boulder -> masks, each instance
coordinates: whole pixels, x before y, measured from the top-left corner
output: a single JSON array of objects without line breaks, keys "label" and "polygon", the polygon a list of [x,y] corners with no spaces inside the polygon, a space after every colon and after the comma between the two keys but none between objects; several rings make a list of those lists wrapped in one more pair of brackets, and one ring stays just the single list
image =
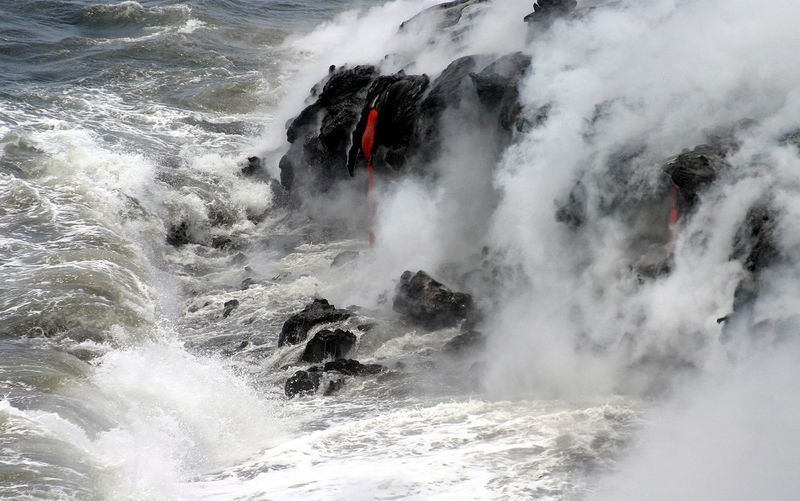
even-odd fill
[{"label": "boulder", "polygon": [[667,163],[663,168],[679,192],[678,208],[681,213],[692,208],[698,200],[698,193],[706,186],[714,181],[720,171],[727,166],[725,159],[725,153],[717,147],[709,145],[700,145],[689,151],[685,151]]},{"label": "boulder", "polygon": [[287,380],[284,387],[284,391],[287,397],[291,398],[297,395],[312,394],[316,392],[320,384],[320,380],[322,375],[320,371],[316,370],[299,370]]},{"label": "boulder", "polygon": [[351,351],[357,340],[356,336],[350,332],[339,329],[333,331],[329,330],[322,330],[316,333],[313,338],[309,340],[302,355],[301,360],[307,362],[320,362],[326,359],[333,359],[344,358]]},{"label": "boulder", "polygon": [[346,310],[336,308],[324,299],[316,299],[310,303],[300,312],[291,316],[284,324],[280,333],[278,346],[291,345],[295,345],[305,341],[310,330],[317,325],[345,320],[353,314]]},{"label": "boulder", "polygon": [[241,168],[240,173],[244,176],[249,177],[263,171],[263,167],[262,162],[260,158],[256,156],[252,156],[247,158],[247,164]]},{"label": "boulder", "polygon": [[189,224],[185,221],[183,221],[178,224],[170,226],[167,231],[166,240],[167,244],[177,247],[179,247],[190,243]]},{"label": "boulder", "polygon": [[393,309],[415,323],[431,329],[455,326],[460,322],[475,315],[475,311],[471,294],[452,291],[447,287],[432,278],[422,270],[414,274],[410,271],[405,271],[402,275],[396,289],[393,305]]},{"label": "boulder", "polygon": [[238,300],[234,299],[224,302],[223,308],[223,312],[222,314],[223,318],[227,318],[240,304]]},{"label": "boulder", "polygon": [[323,375],[327,383],[323,396],[329,396],[343,387],[347,377],[362,376],[368,376],[378,374],[386,370],[383,366],[376,364],[362,364],[355,360],[339,359],[334,361],[326,362],[323,367],[313,366],[305,370],[298,371],[287,380],[284,387],[285,394],[290,398],[299,395],[304,395],[316,393],[323,382]]}]

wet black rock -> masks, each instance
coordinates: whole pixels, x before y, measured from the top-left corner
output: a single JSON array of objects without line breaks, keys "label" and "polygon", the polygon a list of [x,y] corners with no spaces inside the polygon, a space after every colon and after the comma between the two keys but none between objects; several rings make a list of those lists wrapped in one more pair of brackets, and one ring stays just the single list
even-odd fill
[{"label": "wet black rock", "polygon": [[470,74],[480,101],[488,110],[496,114],[502,128],[509,131],[515,126],[522,109],[519,99],[518,85],[528,70],[531,64],[531,57],[520,52],[516,52],[501,57],[476,74]]},{"label": "wet black rock", "polygon": [[485,345],[486,340],[483,334],[474,330],[469,330],[456,336],[450,340],[443,346],[442,350],[447,353],[454,354],[463,353],[481,348]]},{"label": "wet black rock", "polygon": [[190,243],[189,226],[185,220],[176,225],[171,225],[168,229],[166,239],[167,244],[177,247]]},{"label": "wet black rock", "polygon": [[525,17],[524,21],[534,26],[539,26],[544,27],[548,26],[556,19],[567,15],[576,9],[578,4],[577,0],[537,0],[533,12]]},{"label": "wet black rock", "polygon": [[382,372],[386,370],[384,366],[377,364],[362,364],[356,360],[340,358],[336,360],[324,363],[323,370],[326,372],[335,371],[348,376],[361,376],[374,375]]},{"label": "wet black rock", "polygon": [[746,215],[745,220],[738,230],[734,237],[733,250],[731,258],[742,262],[745,272],[734,293],[733,312],[729,317],[746,313],[750,306],[757,298],[762,285],[762,274],[765,269],[779,261],[781,257],[777,242],[777,212],[767,203],[760,203],[751,208]]},{"label": "wet black rock", "polygon": [[252,156],[247,158],[247,164],[241,168],[240,173],[245,176],[252,176],[264,170],[263,169],[262,162],[260,158],[256,156]]},{"label": "wet black rock", "polygon": [[756,273],[761,271],[776,260],[779,255],[777,247],[777,213],[768,203],[762,203],[754,206],[747,213],[744,222],[735,235],[733,252],[731,258],[741,260],[747,271]]},{"label": "wet black rock", "polygon": [[475,311],[471,294],[452,291],[446,286],[435,280],[423,271],[418,271],[415,275],[410,271],[405,271],[402,275],[396,289],[393,305],[393,309],[413,322],[431,329],[455,326],[461,321],[474,316]]},{"label": "wet black rock", "polygon": [[284,387],[285,394],[290,398],[299,395],[306,395],[316,393],[323,382],[323,376],[325,376],[326,385],[323,395],[328,397],[343,387],[348,377],[359,377],[375,375],[385,371],[386,367],[376,364],[363,364],[353,359],[339,359],[327,362],[322,367],[313,366],[305,370],[298,371],[287,380]]},{"label": "wet black rock", "polygon": [[344,358],[351,351],[357,340],[357,338],[353,333],[339,329],[333,331],[325,329],[317,332],[311,340],[309,340],[302,355],[301,360],[307,362],[320,362],[326,359],[333,359]]},{"label": "wet black rock", "polygon": [[293,345],[303,342],[307,337],[308,333],[313,327],[321,324],[342,321],[350,317],[352,313],[346,310],[336,308],[324,299],[316,299],[310,303],[300,312],[291,316],[284,324],[280,333],[278,346]]},{"label": "wet black rock", "polygon": [[467,56],[455,60],[449,64],[441,74],[431,83],[430,90],[420,103],[413,142],[414,148],[422,161],[432,161],[441,148],[441,125],[440,121],[446,109],[455,109],[460,105],[469,92],[474,92],[471,85],[467,85],[470,81],[469,75],[475,70],[477,63],[477,58],[473,56]]},{"label": "wet black rock", "polygon": [[725,156],[724,152],[718,148],[710,145],[700,145],[690,151],[685,151],[666,164],[663,169],[667,173],[678,190],[680,195],[678,202],[680,213],[694,206],[698,199],[698,193],[706,186],[714,181],[717,177],[719,172],[726,167]]},{"label": "wet black rock", "polygon": [[402,167],[405,163],[414,133],[416,120],[419,114],[419,104],[431,80],[425,75],[407,75],[400,73],[399,74],[380,76],[371,84],[362,108],[359,121],[353,131],[347,165],[349,172],[353,174],[361,152],[362,159],[368,153],[361,151],[362,137],[366,128],[370,112],[375,109],[378,114],[374,134],[373,149],[369,154],[373,154],[380,147],[386,148],[383,156],[384,162],[396,168]]},{"label": "wet black rock", "polygon": [[311,394],[315,393],[320,384],[321,372],[309,370],[309,371],[299,370],[285,382],[284,390],[287,397],[291,398],[297,395]]},{"label": "wet black rock", "polygon": [[368,87],[379,74],[373,66],[357,66],[353,68],[332,68],[316,101],[303,110],[289,125],[287,131],[287,139],[292,146],[280,161],[281,183],[285,189],[293,189],[300,185],[306,185],[315,190],[326,191],[336,179],[345,175],[344,162],[352,131],[359,119]]},{"label": "wet black rock", "polygon": [[238,300],[234,299],[224,302],[223,309],[223,315],[222,313],[223,318],[227,318],[240,304]]}]

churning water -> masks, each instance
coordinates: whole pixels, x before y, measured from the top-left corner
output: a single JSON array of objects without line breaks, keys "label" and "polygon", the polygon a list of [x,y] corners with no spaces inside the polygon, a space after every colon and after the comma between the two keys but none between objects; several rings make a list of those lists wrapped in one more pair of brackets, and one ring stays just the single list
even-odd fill
[{"label": "churning water", "polygon": [[[521,20],[533,10],[530,1],[477,1],[455,30],[422,21],[399,33],[398,25],[437,1],[274,0],[150,0],[95,3],[84,0],[2,0],[0,12],[0,497],[10,499],[364,499],[473,500],[572,499],[797,499],[800,416],[797,323],[800,234],[800,153],[792,135],[800,128],[800,67],[796,62],[800,5],[787,0],[713,0],[579,1],[578,13],[535,31]],[[548,115],[539,124],[518,129],[502,152],[476,123],[451,120],[441,125],[445,153],[433,164],[437,175],[380,183],[375,246],[368,246],[365,231],[337,230],[279,204],[269,183],[286,148],[285,123],[302,109],[311,88],[335,64],[374,64],[382,71],[437,76],[453,59],[472,54],[499,56],[519,50],[533,58],[519,89],[523,116]],[[354,378],[336,395],[286,399],[282,385],[298,366],[299,347],[276,347],[283,321],[318,295],[358,313],[344,324],[360,335],[353,357],[389,368],[375,378]],[[424,269],[450,283],[469,286],[484,311],[485,349],[457,359],[440,353],[457,329],[423,330],[403,322],[390,310],[395,281],[405,269]],[[682,151],[724,136],[736,144],[724,171],[674,227],[671,241],[643,250],[638,212],[657,188],[664,163]],[[778,259],[764,270],[746,321],[717,322],[733,311],[735,290],[748,270],[733,254],[734,241],[752,206],[767,200],[774,211]],[[576,232],[555,217],[577,185],[584,191],[583,228]],[[650,255],[672,255],[669,272],[644,277],[636,271]],[[251,155],[262,157],[267,172],[254,177],[241,176],[242,160]],[[324,208],[343,217],[362,210],[343,198]],[[182,226],[191,244],[170,246],[167,233]],[[330,267],[341,251],[359,251],[353,262]],[[460,280],[473,271],[495,270],[492,280]],[[222,305],[235,299],[239,306],[226,317]]]}]

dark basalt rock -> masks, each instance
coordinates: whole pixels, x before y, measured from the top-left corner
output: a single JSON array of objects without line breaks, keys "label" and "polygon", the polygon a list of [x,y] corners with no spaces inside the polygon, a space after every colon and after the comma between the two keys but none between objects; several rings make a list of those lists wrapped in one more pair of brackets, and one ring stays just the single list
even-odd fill
[{"label": "dark basalt rock", "polygon": [[470,73],[479,99],[486,109],[495,112],[502,128],[509,131],[514,127],[521,112],[522,108],[519,102],[519,96],[518,85],[531,65],[531,56],[518,52],[503,56],[485,68],[479,73]]},{"label": "dark basalt rock", "polygon": [[240,173],[245,176],[252,176],[259,172],[263,170],[262,162],[260,158],[256,156],[252,156],[247,158],[247,164],[241,168]]},{"label": "dark basalt rock", "polygon": [[190,243],[189,226],[185,220],[176,225],[171,225],[168,229],[166,239],[167,244],[177,247],[179,247]]},{"label": "dark basalt rock", "polygon": [[240,304],[238,300],[234,299],[224,302],[223,309],[223,315],[222,313],[223,318],[227,318]]},{"label": "dark basalt rock", "polygon": [[377,364],[362,364],[356,360],[340,358],[336,360],[325,363],[323,369],[326,372],[335,371],[348,376],[364,376],[377,374],[386,370],[384,366]]},{"label": "dark basalt rock", "polygon": [[567,15],[571,12],[576,9],[578,4],[577,0],[537,0],[534,6],[534,12],[525,16],[524,21],[535,26],[540,26],[545,27],[550,25],[556,19]]},{"label": "dark basalt rock", "polygon": [[378,75],[377,70],[371,66],[357,66],[353,68],[339,68],[331,67],[331,71],[316,101],[301,112],[287,127],[287,139],[292,146],[280,161],[281,183],[286,189],[293,189],[297,183],[308,184],[315,190],[326,191],[337,177],[342,177],[344,172],[343,168],[351,133],[359,118],[368,87]]},{"label": "dark basalt rock", "polygon": [[406,155],[414,133],[416,120],[419,114],[419,105],[423,95],[430,82],[426,75],[407,75],[400,73],[378,77],[371,85],[362,108],[359,121],[352,134],[351,147],[348,156],[347,167],[352,176],[360,153],[362,157],[361,144],[370,111],[374,109],[379,111],[374,135],[373,152],[382,146],[387,149],[383,156],[385,161],[394,167],[402,167],[406,160]]},{"label": "dark basalt rock", "polygon": [[[298,371],[286,381],[284,388],[285,394],[290,398],[299,395],[304,395],[316,393],[322,383],[323,374],[328,380],[323,396],[330,396],[344,386],[346,377],[355,377],[375,375],[387,370],[383,366],[376,364],[362,364],[356,360],[346,359],[339,359],[325,363],[323,367],[313,366],[306,370]],[[341,375],[337,379],[335,374]]]},{"label": "dark basalt rock", "polygon": [[698,193],[707,185],[713,182],[721,170],[727,166],[724,156],[724,152],[714,146],[706,145],[701,145],[690,151],[685,151],[666,164],[662,170],[667,173],[678,190],[680,195],[678,202],[680,213],[690,209],[697,203]]},{"label": "dark basalt rock", "polygon": [[300,312],[287,319],[282,328],[279,338],[278,346],[291,345],[299,344],[305,340],[309,331],[315,326],[321,324],[345,320],[353,314],[346,310],[338,309],[331,305],[324,299],[316,299],[310,303]]},{"label": "dark basalt rock", "polygon": [[320,384],[320,380],[322,375],[320,371],[316,370],[308,370],[310,371],[299,370],[287,380],[284,387],[284,391],[287,397],[291,398],[297,395],[312,394],[316,392]]},{"label": "dark basalt rock", "polygon": [[745,269],[750,272],[756,273],[761,271],[778,258],[779,254],[776,243],[777,219],[775,210],[768,204],[762,203],[751,208],[746,215],[744,222],[737,232],[734,238],[734,245],[731,258],[741,260]]},{"label": "dark basalt rock", "polygon": [[446,353],[453,354],[463,353],[469,351],[483,347],[485,344],[486,340],[483,334],[474,330],[469,330],[456,336],[450,340],[443,346],[442,351]]},{"label": "dark basalt rock", "polygon": [[333,359],[344,358],[351,351],[357,340],[356,336],[350,332],[339,329],[333,331],[329,330],[322,330],[316,333],[312,339],[307,343],[304,351],[301,360],[307,362],[320,362],[326,359]]},{"label": "dark basalt rock", "polygon": [[454,292],[422,271],[413,274],[409,271],[405,271],[402,275],[396,289],[393,305],[393,309],[417,324],[433,329],[453,326],[466,319],[475,315],[473,301],[470,294]]},{"label": "dark basalt rock", "polygon": [[432,161],[441,148],[441,127],[440,120],[446,109],[456,109],[468,93],[474,90],[466,84],[470,82],[469,76],[475,69],[478,63],[475,56],[467,56],[452,61],[431,84],[430,90],[420,103],[415,132],[412,144],[422,161]]},{"label": "dark basalt rock", "polygon": [[777,244],[777,219],[775,210],[767,203],[761,203],[751,208],[748,212],[743,223],[734,237],[733,250],[730,258],[741,261],[746,272],[734,291],[733,313],[726,318],[746,312],[757,297],[761,287],[762,273],[766,268],[782,259]]}]

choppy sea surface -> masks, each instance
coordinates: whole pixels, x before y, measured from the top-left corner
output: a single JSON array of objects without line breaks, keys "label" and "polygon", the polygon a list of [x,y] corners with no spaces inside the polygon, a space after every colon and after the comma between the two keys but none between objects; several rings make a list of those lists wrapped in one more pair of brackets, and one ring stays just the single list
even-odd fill
[{"label": "choppy sea surface", "polygon": [[[0,499],[117,500],[233,499],[466,500],[581,499],[597,494],[600,480],[621,469],[624,483],[667,495],[687,471],[693,443],[721,483],[749,470],[772,499],[786,499],[793,457],[775,447],[797,432],[796,394],[791,394],[794,349],[763,380],[776,398],[761,402],[762,387],[727,367],[729,349],[715,345],[741,268],[729,262],[724,247],[762,184],[733,179],[698,210],[711,236],[690,225],[677,242],[677,273],[648,287],[625,275],[617,223],[604,218],[579,259],[559,254],[564,235],[551,232],[553,195],[571,187],[572,178],[549,170],[556,162],[593,168],[588,142],[603,155],[634,135],[659,159],[700,141],[683,119],[705,116],[704,128],[748,115],[785,130],[797,100],[791,67],[762,69],[758,57],[781,57],[797,36],[781,22],[782,2],[766,2],[760,15],[776,23],[768,35],[746,20],[746,3],[737,1],[705,34],[709,39],[736,40],[730,26],[744,27],[754,44],[699,57],[688,45],[703,38],[696,29],[685,46],[645,42],[678,39],[685,23],[669,0],[598,15],[580,24],[557,27],[539,46],[529,46],[522,20],[531,2],[497,2],[474,18],[476,37],[393,42],[397,26],[434,1],[284,0],[147,0],[100,3],[82,0],[5,0],[0,7]],[[487,352],[455,361],[439,351],[457,330],[424,331],[401,321],[390,310],[394,281],[404,269],[438,269],[453,249],[441,244],[421,253],[411,239],[435,239],[454,211],[437,192],[401,185],[387,204],[383,245],[370,248],[365,235],[338,235],[274,203],[268,177],[277,178],[287,120],[299,112],[311,87],[332,64],[381,63],[389,53],[416,60],[409,68],[434,74],[457,56],[469,51],[502,54],[518,49],[546,55],[520,93],[527,106],[558,101],[552,130],[534,131],[516,141],[491,177],[508,202],[496,209],[487,240],[501,233],[510,254],[534,269],[527,303],[496,312]],[[359,309],[346,325],[360,336],[353,358],[390,369],[374,378],[354,378],[336,395],[286,399],[282,385],[296,369],[300,347],[276,348],[282,322],[316,296]],[[605,342],[613,325],[622,339],[634,333],[683,343],[690,321],[704,341],[690,346],[698,372],[725,365],[702,388],[717,396],[716,414],[707,412],[704,393],[688,395],[676,408],[613,379],[633,361],[594,359],[593,349],[572,351],[572,323],[552,320],[562,314],[578,323],[575,345],[596,327]],[[796,184],[794,152],[785,145],[742,150],[779,166],[765,177],[782,187],[776,199],[789,200]],[[623,459],[644,427],[644,463],[664,472],[658,483]],[[677,84],[654,69],[656,59],[688,61],[695,79]],[[718,492],[691,475],[671,499],[713,499]],[[732,454],[751,452],[754,463],[729,461],[728,437],[748,437],[754,428],[772,430],[761,440],[737,442]],[[194,243],[176,247],[166,241],[168,230],[184,222]],[[264,158],[265,175],[241,176],[242,161],[252,155]],[[718,2],[685,2],[693,19],[716,9]],[[360,251],[359,259],[338,268],[330,263],[341,251]],[[735,51],[748,74],[722,74]],[[654,415],[668,415],[675,428],[660,428]],[[240,306],[224,318],[223,304],[236,298]],[[713,385],[729,376],[744,388]],[[591,128],[610,116],[607,134]],[[674,345],[653,341],[662,355]],[[630,61],[643,65],[646,77],[630,68]],[[798,213],[786,200],[787,220]],[[773,458],[788,468],[770,469]]]}]

